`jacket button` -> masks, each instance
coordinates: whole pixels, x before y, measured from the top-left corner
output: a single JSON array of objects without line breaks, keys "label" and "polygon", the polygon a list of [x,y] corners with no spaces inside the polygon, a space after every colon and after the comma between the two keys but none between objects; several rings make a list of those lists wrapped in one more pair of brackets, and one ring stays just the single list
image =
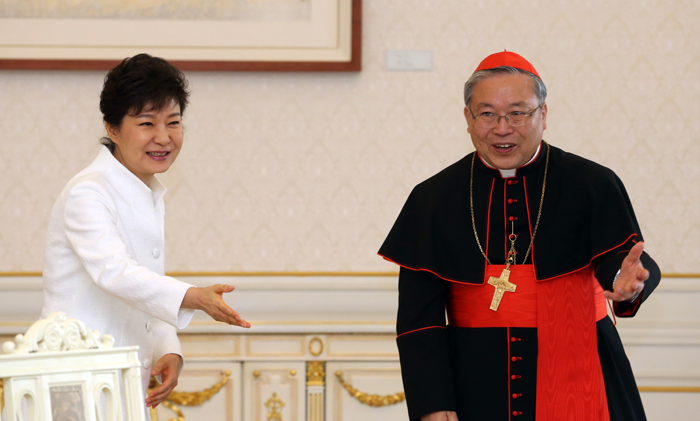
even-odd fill
[{"label": "jacket button", "polygon": [[150,369],[151,365],[151,361],[150,359],[146,359],[142,364],[143,368],[146,369]]},{"label": "jacket button", "polygon": [[152,253],[153,257],[157,259],[158,257],[159,259],[161,252],[160,254],[160,250],[156,248],[157,249],[154,249]]},{"label": "jacket button", "polygon": [[145,328],[147,332],[151,332],[152,327],[152,323],[150,321],[146,323]]}]

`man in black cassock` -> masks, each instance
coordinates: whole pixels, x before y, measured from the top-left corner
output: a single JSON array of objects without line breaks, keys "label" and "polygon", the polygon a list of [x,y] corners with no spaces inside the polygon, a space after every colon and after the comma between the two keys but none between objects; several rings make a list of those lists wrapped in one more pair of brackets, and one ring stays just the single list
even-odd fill
[{"label": "man in black cassock", "polygon": [[400,265],[397,341],[410,420],[436,421],[474,420],[601,421],[646,420],[632,371],[616,330],[607,313],[606,302],[611,299],[614,315],[632,318],[660,281],[659,267],[644,251],[643,238],[623,183],[610,169],[552,146],[542,139],[547,117],[546,88],[533,66],[519,55],[506,51],[486,57],[465,85],[465,115],[475,151],[414,188],[378,254]]}]

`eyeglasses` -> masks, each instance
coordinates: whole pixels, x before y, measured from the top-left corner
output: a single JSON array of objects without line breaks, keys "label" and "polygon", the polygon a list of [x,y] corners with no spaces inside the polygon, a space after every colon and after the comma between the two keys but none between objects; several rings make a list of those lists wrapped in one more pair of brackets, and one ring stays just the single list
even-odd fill
[{"label": "eyeglasses", "polygon": [[520,111],[514,111],[503,115],[499,115],[492,112],[484,112],[478,115],[474,115],[470,108],[469,111],[475,121],[475,125],[479,128],[488,129],[495,127],[500,122],[500,118],[504,118],[509,125],[515,127],[523,126],[529,123],[535,112],[542,107],[543,103],[540,104],[540,105],[530,112]]}]

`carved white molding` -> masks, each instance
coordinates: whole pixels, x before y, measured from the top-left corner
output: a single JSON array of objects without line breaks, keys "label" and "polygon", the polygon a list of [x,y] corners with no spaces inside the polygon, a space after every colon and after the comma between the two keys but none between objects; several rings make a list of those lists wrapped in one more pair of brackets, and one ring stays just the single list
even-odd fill
[{"label": "carved white molding", "polygon": [[108,334],[100,337],[100,332],[96,330],[90,331],[84,323],[76,319],[68,318],[64,312],[56,312],[51,314],[45,319],[38,320],[27,330],[26,334],[18,334],[15,338],[14,342],[8,341],[3,344],[3,352],[7,354],[25,354],[38,352],[61,351],[96,349],[108,349],[113,347],[114,341],[113,336]]}]

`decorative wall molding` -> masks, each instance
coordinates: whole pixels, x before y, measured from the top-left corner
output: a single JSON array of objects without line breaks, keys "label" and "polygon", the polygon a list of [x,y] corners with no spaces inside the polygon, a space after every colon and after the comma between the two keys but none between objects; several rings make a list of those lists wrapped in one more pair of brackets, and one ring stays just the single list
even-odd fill
[{"label": "decorative wall molding", "polygon": [[673,393],[700,393],[700,387],[663,387],[657,386],[659,387],[649,386],[640,386],[639,389],[640,392]]},{"label": "decorative wall molding", "polygon": [[[235,272],[182,272],[174,271],[172,272],[166,272],[166,276],[179,277],[283,277],[378,277],[382,276],[395,277],[399,275],[399,271],[360,271],[356,272],[350,271],[330,271],[326,272],[320,271],[281,271],[277,272],[273,271]],[[0,278],[5,277],[42,277],[42,272],[0,272]],[[700,278],[700,273],[665,273],[661,275],[665,278]]]},{"label": "decorative wall molding", "polygon": [[[229,303],[254,324],[251,333],[339,332],[393,333],[397,302],[397,278],[390,276],[262,276],[196,276],[180,277],[183,281],[199,286],[223,283],[234,285],[237,290],[226,296]],[[623,340],[631,345],[700,345],[700,309],[696,304],[700,298],[700,276],[695,278],[677,277],[664,277],[656,291],[634,319],[618,319],[618,329]],[[0,276],[0,334],[21,333],[39,317],[42,301],[42,282],[39,276]],[[235,333],[240,330],[213,321],[198,313],[185,333]]]}]

